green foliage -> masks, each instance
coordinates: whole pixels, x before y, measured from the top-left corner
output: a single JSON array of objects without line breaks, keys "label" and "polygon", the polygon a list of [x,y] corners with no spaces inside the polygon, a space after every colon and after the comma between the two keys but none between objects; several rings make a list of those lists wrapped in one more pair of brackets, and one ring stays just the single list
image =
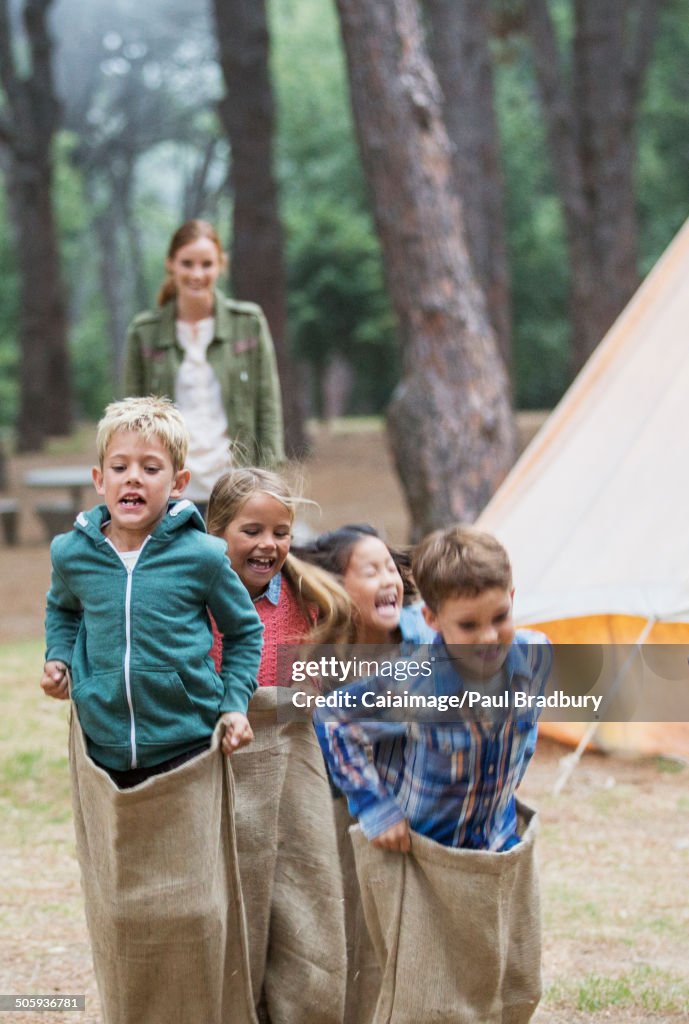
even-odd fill
[{"label": "green foliage", "polygon": [[18,369],[19,355],[16,331],[17,318],[18,278],[16,270],[14,237],[8,217],[6,198],[4,189],[0,186],[0,266],[3,270],[0,274],[0,427],[8,427],[13,424],[18,410]]},{"label": "green foliage", "polygon": [[[125,321],[135,310],[134,285],[153,303],[170,234],[179,221],[182,191],[208,138],[219,132],[213,101],[218,89],[211,38],[196,17],[192,51],[179,44],[182,23],[148,28],[118,2],[100,5],[88,63],[99,70],[88,121],[74,113],[85,86],[86,63],[65,104],[73,130],[57,136],[55,184],[78,413],[96,418],[115,391],[107,318],[99,272],[100,253],[94,231],[94,179],[86,188],[82,160],[90,145],[103,148],[105,172],[115,167],[123,152],[135,165],[134,209],[143,244],[143,282],[133,280],[125,233],[117,240]],[[401,370],[395,327],[385,290],[380,250],[371,218],[352,124],[345,63],[333,0],[284,0],[269,3],[272,71],[278,112],[276,163],[286,235],[291,340],[295,357],[309,364],[316,386],[333,356],[347,358],[356,375],[348,412],[382,412]],[[529,48],[520,26],[520,0],[495,0],[516,27],[495,40],[497,106],[506,181],[506,209],[513,292],[513,378],[516,405],[523,408],[551,407],[569,385],[568,259],[561,205],[556,193]],[[649,270],[687,216],[689,185],[689,0],[667,0],[639,116],[637,185],[642,272]],[[0,187],[0,427],[11,425],[17,410],[18,351],[17,346],[18,277],[15,247]],[[121,38],[116,56],[130,43],[129,30],[150,50],[148,57],[131,57],[143,76],[134,111],[126,107],[128,77],[113,64],[105,74],[101,50],[110,18]],[[549,4],[563,55],[571,50],[574,17],[572,0],[554,0]],[[225,196],[211,208],[223,238],[230,237],[231,196]],[[216,159],[214,180],[222,180],[224,151]],[[149,80],[142,72],[145,62],[160,73]],[[72,36],[61,44],[69,56],[77,43]],[[190,86],[200,90],[193,105],[186,105]],[[113,195],[97,191],[97,201],[107,206]],[[121,147],[109,159],[108,139]]]},{"label": "green foliage", "polygon": [[283,216],[286,224],[291,338],[295,356],[311,365],[316,386],[313,400],[318,409],[321,376],[333,356],[345,357],[356,373],[348,413],[380,412],[385,406],[399,374],[399,360],[393,320],[384,286],[380,249],[370,217],[352,125],[344,64],[333,5],[317,0],[294,0],[272,6],[273,53],[272,63],[279,113],[278,162]]},{"label": "green foliage", "polygon": [[568,284],[568,270],[563,218],[552,179],[540,108],[531,75],[527,44],[523,39],[510,39],[501,53],[496,78],[496,98],[505,170],[507,227],[512,279],[513,321],[513,382],[516,407],[527,409],[552,407],[565,390],[568,382],[568,348],[569,330],[566,315]]},{"label": "green foliage", "polygon": [[74,269],[72,265],[79,257],[81,236],[88,227],[89,220],[87,203],[81,178],[71,162],[74,150],[78,144],[78,140],[72,132],[63,132],[56,135],[55,148],[54,193],[61,244],[61,254],[68,272]]},{"label": "green foliage", "polygon": [[689,210],[689,82],[686,69],[689,65],[689,0],[671,0],[662,9],[659,33],[649,73],[638,125],[639,155],[638,159],[637,190],[639,201],[641,266],[643,274],[649,271],[686,218]]},{"label": "green foliage", "polygon": [[[542,115],[536,93],[528,46],[523,36],[513,35],[495,46],[497,107],[505,169],[508,234],[513,290],[514,335],[513,340],[513,377],[516,406],[523,408],[552,407],[569,384],[568,260],[561,206],[555,190]],[[685,71],[689,61],[689,0],[671,0],[664,6],[637,127],[637,187],[639,218],[640,273],[645,274],[655,263],[686,218],[689,204],[689,83]],[[563,55],[571,49],[573,4],[558,0],[550,6]]]},{"label": "green foliage", "polygon": [[303,201],[319,194],[329,197],[334,204],[342,202],[361,207],[365,205],[363,182],[353,130],[345,66],[333,4],[317,0],[287,0],[272,6],[272,49],[271,66],[278,111],[277,157],[282,200],[288,204],[294,199]]},{"label": "green foliage", "polygon": [[73,367],[73,380],[75,397],[80,418],[98,420],[102,415],[105,405],[114,398],[111,362],[106,343],[107,335],[105,320],[105,313],[98,303],[92,301],[89,308],[74,326],[70,339],[70,349]]},{"label": "green foliage", "polygon": [[105,314],[99,293],[98,268],[100,254],[95,248],[90,229],[90,211],[81,176],[71,160],[79,139],[72,133],[62,132],[56,138],[55,185],[54,191],[60,235],[63,280],[67,282],[69,322],[70,357],[72,361],[74,398],[78,417],[97,419],[102,415],[103,405],[112,398],[110,362],[105,327]]},{"label": "green foliage", "polygon": [[[291,332],[296,357],[311,363],[317,383],[333,355],[343,356],[356,371],[350,412],[381,412],[398,377],[394,324],[383,286],[380,253],[367,216],[360,211],[331,203],[328,198],[322,197],[305,208],[293,208],[288,226],[289,241],[288,252]],[[313,395],[317,406],[319,395]]]},{"label": "green foliage", "polygon": [[611,977],[594,974],[587,975],[576,985],[554,985],[547,991],[545,999],[547,1005],[568,1006],[580,1012],[588,1014],[606,1012],[609,1017],[610,1008],[641,1008],[647,1012],[668,1014],[685,1014],[689,1009],[689,990],[683,982],[669,973],[646,965],[637,965],[621,976]]}]

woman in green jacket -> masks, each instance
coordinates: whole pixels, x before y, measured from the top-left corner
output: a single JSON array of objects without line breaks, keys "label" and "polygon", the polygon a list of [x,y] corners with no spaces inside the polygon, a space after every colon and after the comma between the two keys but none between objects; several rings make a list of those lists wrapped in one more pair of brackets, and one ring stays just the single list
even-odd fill
[{"label": "woman in green jacket", "polygon": [[251,464],[273,465],[284,458],[281,394],[273,345],[266,319],[258,305],[231,300],[216,288],[217,279],[228,262],[215,228],[203,220],[190,220],[173,234],[166,258],[166,277],[158,296],[158,309],[137,314],[128,331],[125,362],[125,391],[132,396],[154,394],[171,398],[183,413],[191,438],[187,465],[192,475],[187,494],[200,505],[205,505],[215,480],[235,462],[245,461]]}]

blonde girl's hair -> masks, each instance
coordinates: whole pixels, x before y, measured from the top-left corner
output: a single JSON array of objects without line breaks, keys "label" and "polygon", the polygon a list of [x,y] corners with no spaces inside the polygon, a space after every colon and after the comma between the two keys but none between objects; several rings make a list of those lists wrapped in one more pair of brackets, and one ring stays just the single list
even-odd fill
[{"label": "blonde girl's hair", "polygon": [[158,439],[170,456],[175,474],[183,469],[187,455],[189,440],[188,431],[181,413],[171,401],[165,397],[149,396],[147,397],[129,397],[108,405],[97,427],[96,445],[99,463],[102,470],[106,452],[114,434],[121,431],[129,431],[140,434],[145,440]]},{"label": "blonde girl's hair", "polygon": [[[301,561],[288,553],[282,571],[293,591],[306,618],[311,619],[314,605],[317,613],[317,622],[310,636],[349,636],[352,619],[352,603],[344,588],[326,571]],[[272,471],[255,467],[243,467],[226,472],[216,481],[209,499],[207,514],[207,531],[216,536],[223,536],[228,526],[237,516],[248,499],[254,494],[261,493],[269,495],[286,507],[292,523],[297,505],[312,502],[294,494],[282,476]]]},{"label": "blonde girl's hair", "polygon": [[310,608],[316,607],[318,612],[315,626],[309,631],[308,638],[309,644],[336,644],[352,642],[356,631],[354,619],[354,607],[350,597],[344,589],[330,573],[289,554],[282,569],[297,596],[301,607],[307,616]]},{"label": "blonde girl's hair", "polygon": [[[227,265],[227,257],[217,232],[213,225],[206,221],[198,219],[193,219],[186,222],[177,229],[171,238],[166,257],[168,261],[172,260],[178,251],[185,246],[206,237],[216,246],[221,267],[224,271]],[[168,271],[157,295],[157,303],[161,307],[176,298],[176,287],[171,274]]]}]

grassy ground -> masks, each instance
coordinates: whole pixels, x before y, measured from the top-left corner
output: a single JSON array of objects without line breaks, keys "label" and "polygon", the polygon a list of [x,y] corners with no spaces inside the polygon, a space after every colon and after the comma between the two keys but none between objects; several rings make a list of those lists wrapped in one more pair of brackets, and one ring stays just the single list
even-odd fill
[{"label": "grassy ground", "polygon": [[[586,755],[561,797],[552,796],[552,787],[564,749],[542,740],[523,787],[523,797],[540,809],[542,825],[539,847],[543,895],[545,995],[534,1024],[641,1024],[689,1021],[689,903],[686,892],[689,869],[689,770],[671,762]],[[87,1013],[12,1014],[12,1023],[96,1024],[100,1021],[75,858],[67,773],[67,705],[43,698],[37,685],[42,661],[41,628],[49,569],[48,548],[31,511],[38,496],[22,487],[23,471],[37,465],[92,462],[90,429],[40,455],[12,459],[11,490],[22,501],[22,546],[0,549],[0,922],[4,949],[0,962],[0,993],[86,993]],[[377,424],[345,424],[320,432],[316,454],[304,467],[304,494],[317,500],[321,510],[307,513],[313,529],[327,529],[344,522],[370,520],[396,542],[404,539],[407,525],[402,498]]]},{"label": "grassy ground", "polygon": [[[44,699],[37,685],[42,661],[42,644],[33,641],[0,646],[0,819],[3,823],[0,844],[0,928],[3,938],[3,954],[0,960],[0,989],[3,993],[66,994],[87,994],[87,1014],[78,1016],[81,1024],[93,1024],[100,1020],[83,912],[72,825],[67,762],[67,703]],[[75,1013],[14,1013],[11,1018],[13,1024],[75,1022]]]},{"label": "grassy ground", "polygon": [[[525,782],[523,796],[541,809],[542,829],[539,841],[543,889],[545,997],[535,1019],[538,1024],[675,1022],[689,1019],[689,906],[685,897],[689,863],[689,770],[673,763],[656,760],[624,760],[587,754],[562,796],[552,796],[552,785],[563,749],[543,741]],[[43,650],[35,641],[0,646],[0,815],[4,825],[0,842],[0,921],[5,949],[0,964],[0,992],[86,993],[88,1007],[81,1024],[99,1021],[74,850],[66,759],[67,704],[42,698],[37,683]],[[34,1021],[75,1022],[74,1014],[16,1014],[11,1019],[18,1024]]]}]

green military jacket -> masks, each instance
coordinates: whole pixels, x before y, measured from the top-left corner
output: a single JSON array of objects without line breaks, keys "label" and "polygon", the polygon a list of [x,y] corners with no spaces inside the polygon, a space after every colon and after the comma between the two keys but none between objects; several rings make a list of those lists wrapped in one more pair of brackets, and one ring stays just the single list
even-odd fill
[{"label": "green military jacket", "polygon": [[[252,303],[235,301],[215,291],[215,335],[207,350],[207,359],[219,381],[228,424],[228,437],[237,445],[234,460],[261,465],[271,465],[284,460],[284,445],[281,394],[274,350],[267,322],[259,306]],[[172,301],[160,308],[137,315],[129,327],[125,358],[125,393],[132,396],[157,395],[175,399],[175,379],[184,354],[176,339],[176,304]]]}]

